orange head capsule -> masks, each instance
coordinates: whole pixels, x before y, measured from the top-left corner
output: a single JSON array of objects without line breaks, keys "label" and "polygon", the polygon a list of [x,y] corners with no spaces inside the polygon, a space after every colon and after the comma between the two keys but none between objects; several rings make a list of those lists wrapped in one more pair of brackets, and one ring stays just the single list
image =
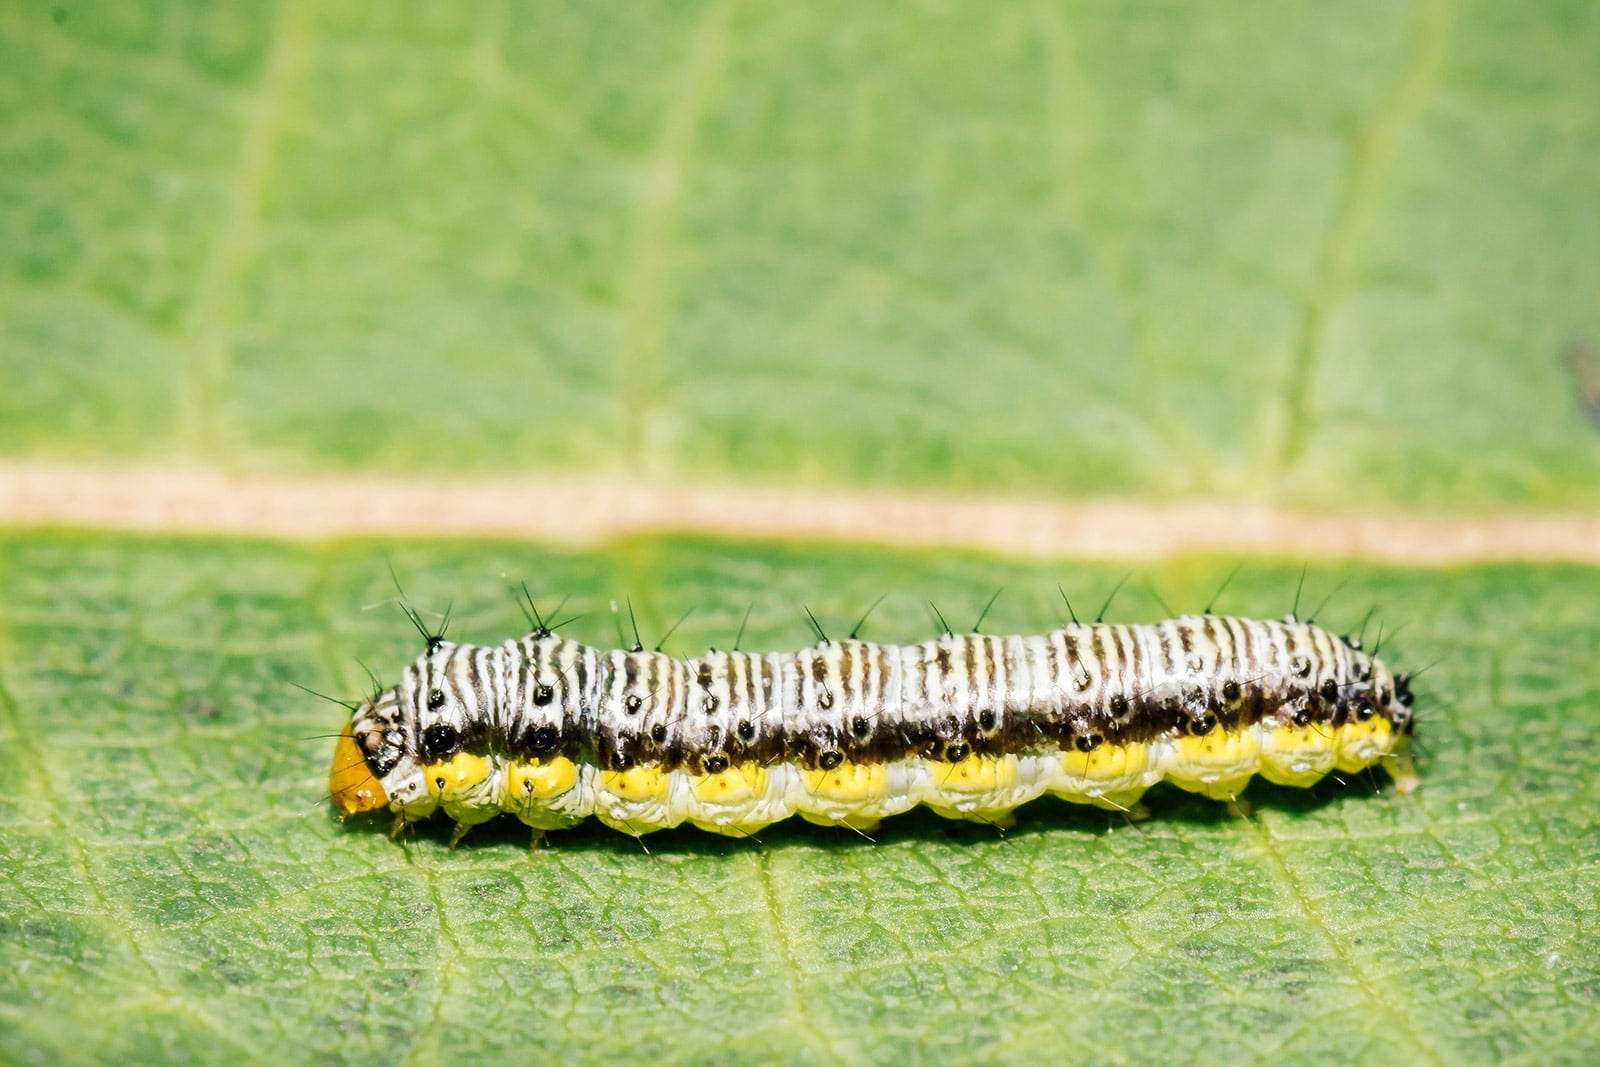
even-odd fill
[{"label": "orange head capsule", "polygon": [[389,798],[380,780],[369,767],[348,723],[337,741],[329,778],[329,791],[334,802],[346,815],[373,810],[388,805]]}]

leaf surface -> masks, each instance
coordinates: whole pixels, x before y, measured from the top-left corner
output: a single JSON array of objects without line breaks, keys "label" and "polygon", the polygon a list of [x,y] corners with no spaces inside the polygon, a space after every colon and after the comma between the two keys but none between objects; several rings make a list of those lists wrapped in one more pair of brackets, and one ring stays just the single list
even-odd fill
[{"label": "leaf surface", "polygon": [[[1407,798],[1362,777],[1305,791],[1255,786],[1252,820],[1177,791],[1155,791],[1149,822],[1039,800],[1007,835],[918,813],[889,821],[876,842],[791,821],[740,842],[682,829],[635,840],[596,826],[565,833],[534,854],[520,825],[482,826],[451,852],[441,825],[394,843],[379,823],[337,823],[322,798],[331,739],[346,715],[289,684],[354,695],[368,685],[355,656],[388,678],[417,651],[410,627],[388,603],[387,557],[422,605],[454,600],[453,635],[495,641],[524,628],[507,588],[519,575],[572,596],[575,637],[610,643],[609,598],[629,594],[649,643],[686,607],[697,609],[668,648],[726,647],[754,595],[746,648],[804,643],[798,602],[841,630],[886,589],[868,632],[879,639],[923,639],[933,627],[915,588],[952,618],[973,619],[997,584],[1007,588],[990,625],[1023,631],[1055,625],[1056,579],[1094,603],[1121,577],[1114,569],[860,550],[641,539],[590,555],[503,544],[338,544],[320,550],[265,544],[16,535],[0,543],[8,609],[0,643],[0,941],[0,1041],[13,1061],[258,1058],[285,1047],[304,1059],[432,1061],[470,1046],[492,1056],[831,1062],[1048,1057],[1070,1039],[1095,1061],[1283,1059],[1580,1061],[1600,1049],[1591,915],[1600,883],[1599,795],[1581,763],[1600,723],[1593,571],[1558,567],[1485,568],[1446,573],[1315,567],[1306,584],[1320,594],[1348,578],[1324,620],[1354,628],[1370,606],[1405,629],[1383,654],[1422,675],[1423,789]],[[1260,614],[1287,611],[1299,568],[1250,564],[1218,607]],[[1151,571],[1151,582],[1180,607],[1202,606],[1228,572],[1222,562],[1186,559]],[[1114,604],[1116,618],[1154,618],[1164,611],[1140,582]]]}]

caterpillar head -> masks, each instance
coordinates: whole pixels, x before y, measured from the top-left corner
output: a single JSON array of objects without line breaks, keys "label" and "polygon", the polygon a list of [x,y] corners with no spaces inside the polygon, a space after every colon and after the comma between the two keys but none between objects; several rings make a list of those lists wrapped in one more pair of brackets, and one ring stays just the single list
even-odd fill
[{"label": "caterpillar head", "polygon": [[445,756],[463,734],[468,710],[456,696],[456,690],[441,680],[456,645],[432,639],[427,652],[405,670],[399,683],[359,704],[337,742],[329,779],[329,792],[337,807],[347,815],[389,807],[407,818],[423,817],[433,808],[423,775],[425,762]]},{"label": "caterpillar head", "polygon": [[390,789],[386,783],[401,765],[407,752],[413,750],[397,690],[392,688],[382,692],[358,706],[336,742],[329,780],[329,791],[334,802],[345,815],[378,809],[390,803]]}]

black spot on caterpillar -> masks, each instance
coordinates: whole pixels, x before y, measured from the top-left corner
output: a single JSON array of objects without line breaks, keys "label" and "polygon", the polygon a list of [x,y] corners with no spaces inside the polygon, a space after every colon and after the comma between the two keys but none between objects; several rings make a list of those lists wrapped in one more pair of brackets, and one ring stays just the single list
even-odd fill
[{"label": "black spot on caterpillar", "polygon": [[790,816],[865,830],[920,803],[947,817],[1009,826],[1015,808],[1045,793],[1125,812],[1157,781],[1232,802],[1256,773],[1279,784],[1308,787],[1331,771],[1357,772],[1381,762],[1404,793],[1418,783],[1407,752],[1414,723],[1408,681],[1351,641],[1291,616],[1276,622],[1204,614],[1144,625],[1077,623],[1037,636],[950,635],[912,646],[832,639],[792,653],[714,652],[687,661],[640,648],[603,650],[562,638],[545,627],[492,648],[431,639],[398,683],[357,706],[337,744],[330,776],[331,797],[345,814],[389,807],[400,826],[441,811],[458,823],[456,833],[506,812],[540,832],[574,825],[590,816],[635,835],[688,822],[711,832],[743,836]]}]

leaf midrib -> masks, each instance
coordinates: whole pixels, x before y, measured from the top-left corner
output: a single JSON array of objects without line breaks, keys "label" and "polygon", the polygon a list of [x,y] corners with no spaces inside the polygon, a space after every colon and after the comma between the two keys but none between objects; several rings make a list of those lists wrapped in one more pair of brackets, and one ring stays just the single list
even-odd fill
[{"label": "leaf midrib", "polygon": [[138,469],[0,462],[0,525],[224,534],[309,539],[382,536],[508,537],[596,545],[636,535],[671,532],[750,540],[851,541],[890,547],[957,547],[1024,557],[1150,559],[1203,552],[1436,566],[1499,561],[1600,563],[1600,516],[1578,512],[1503,512],[1472,515],[1321,513],[1253,502],[1198,499],[1168,503],[1130,499],[1069,500],[848,489],[724,487],[665,481],[598,479],[437,482],[357,476],[323,477],[236,476],[208,468]]}]

